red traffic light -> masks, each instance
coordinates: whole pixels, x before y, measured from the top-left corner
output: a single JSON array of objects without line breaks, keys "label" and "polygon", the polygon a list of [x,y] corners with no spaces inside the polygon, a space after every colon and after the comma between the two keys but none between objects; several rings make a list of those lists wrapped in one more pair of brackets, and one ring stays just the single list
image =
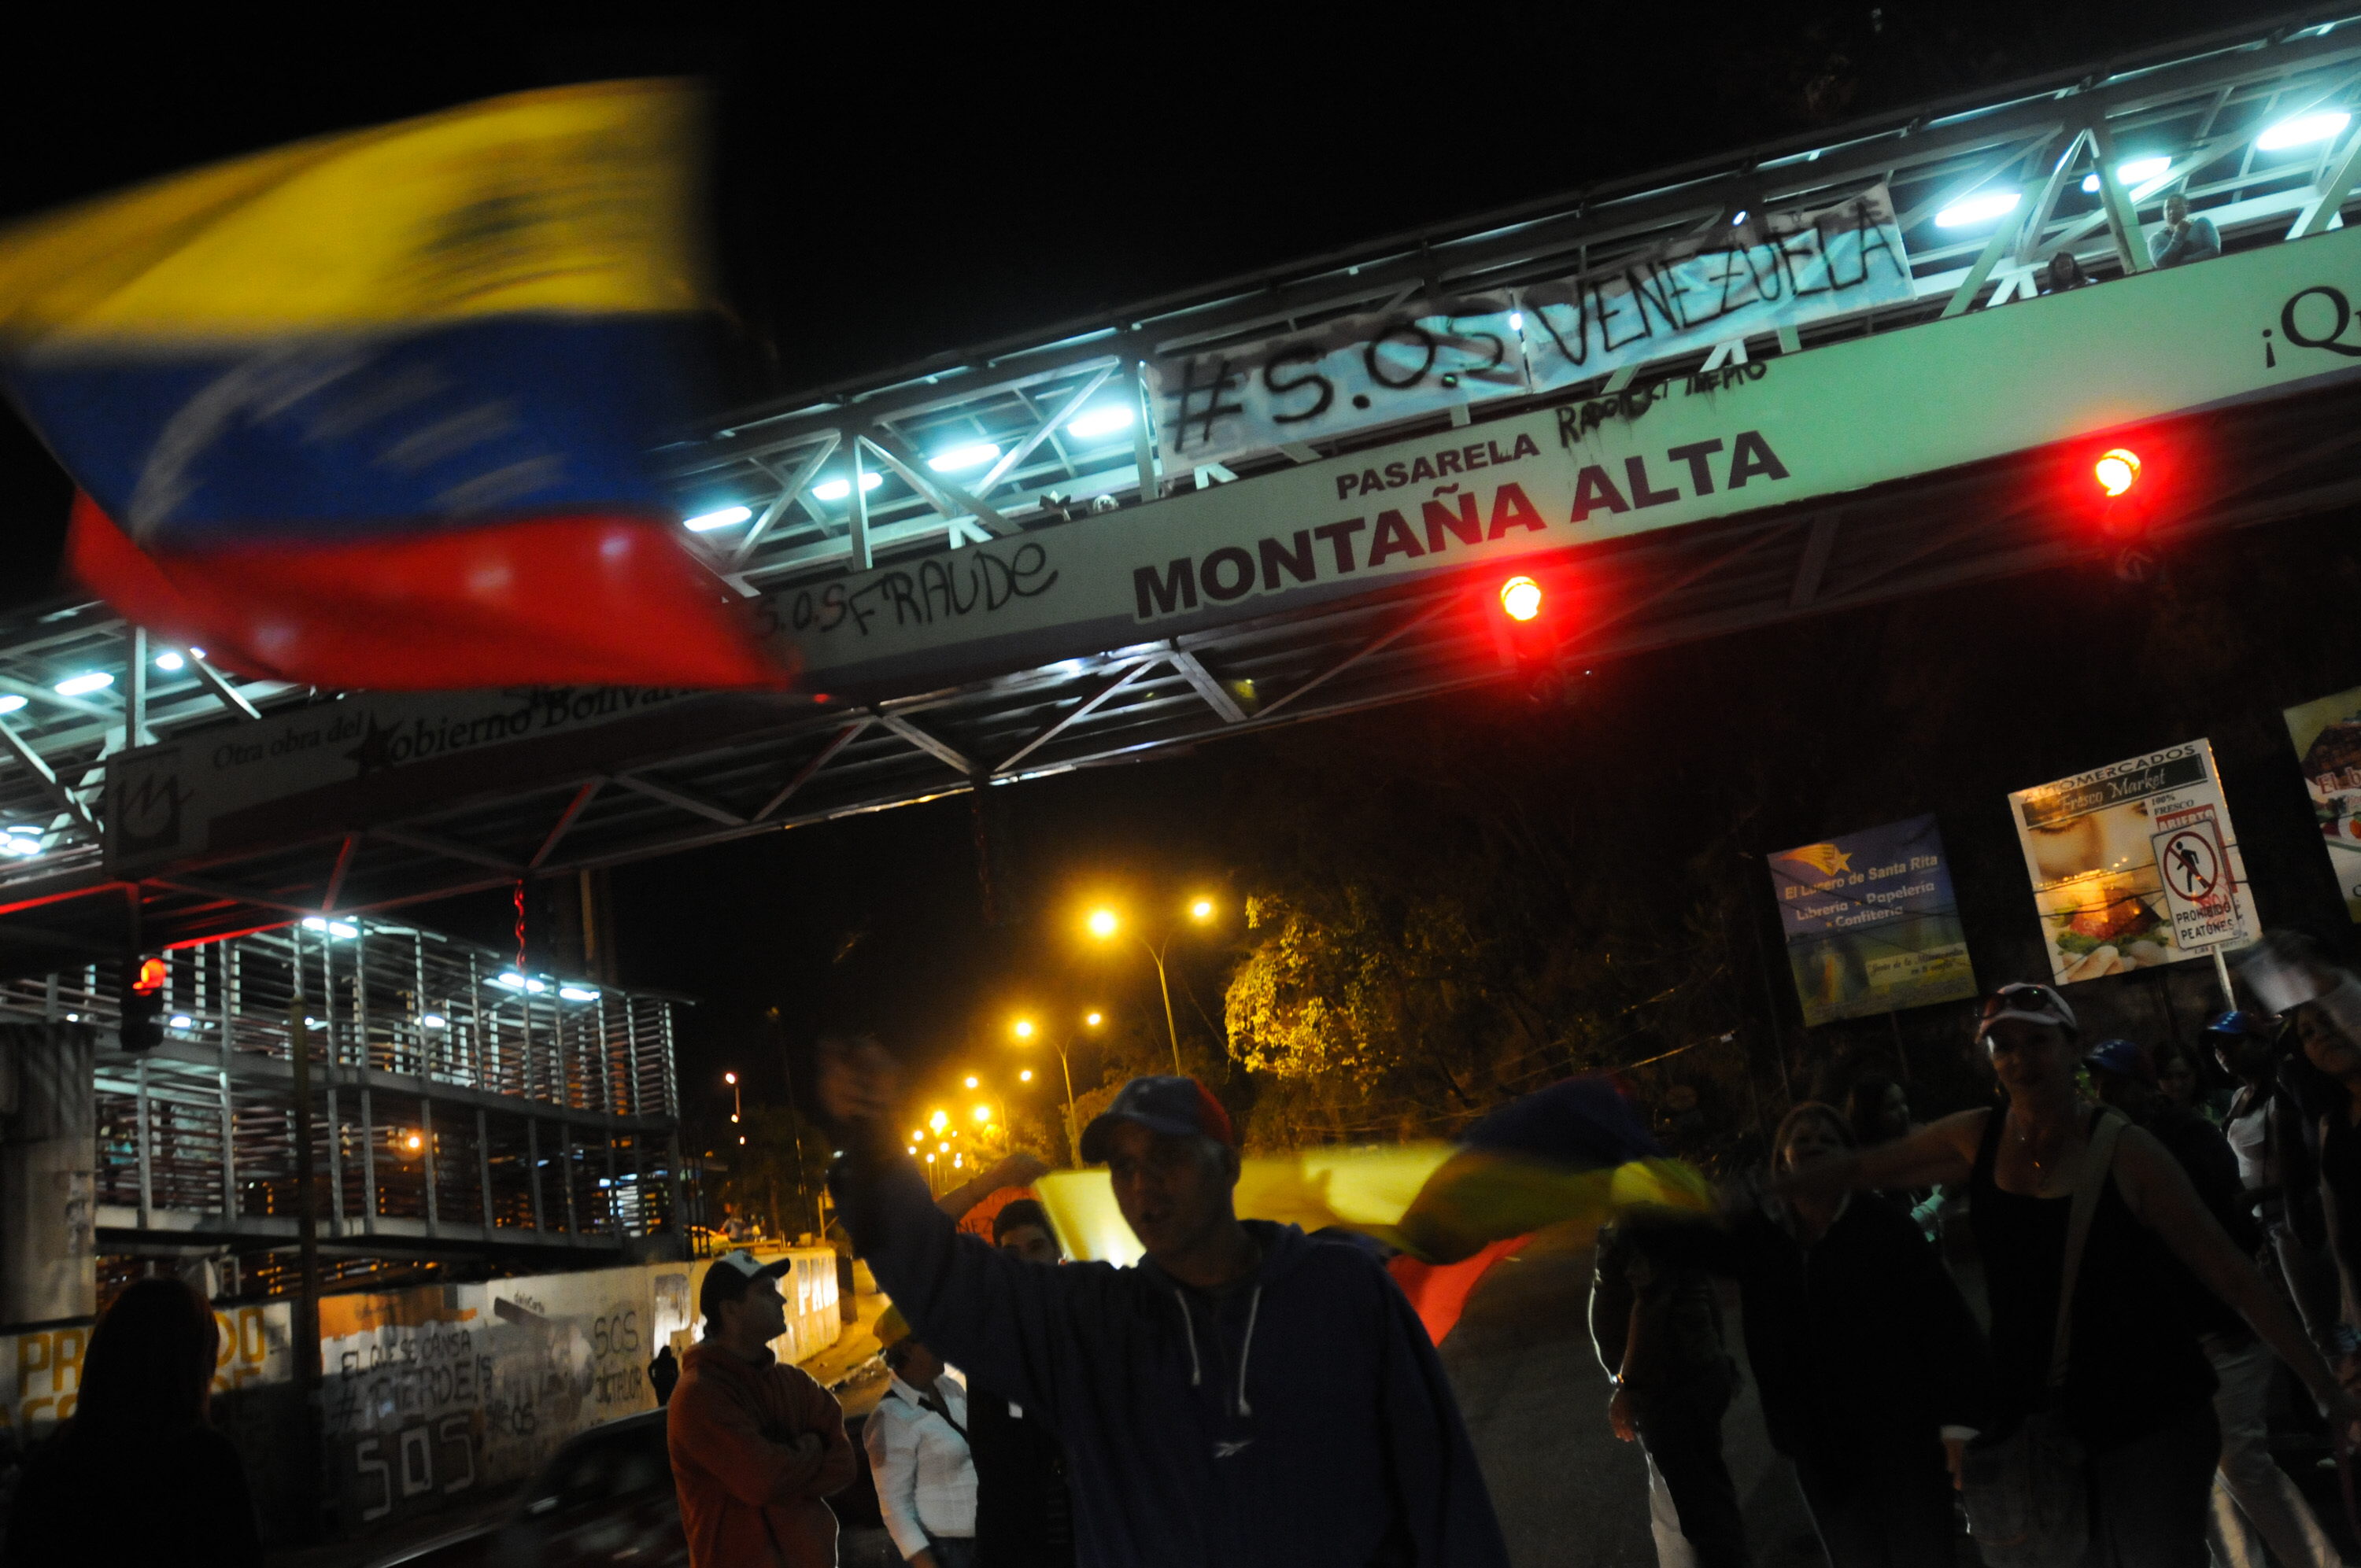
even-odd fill
[{"label": "red traffic light", "polygon": [[2093,478],[2108,498],[2121,498],[2138,482],[2141,467],[2140,460],[2136,454],[2126,448],[2116,448],[2104,453],[2093,465]]},{"label": "red traffic light", "polygon": [[161,992],[167,981],[168,974],[166,961],[159,957],[148,957],[141,961],[131,988],[134,992],[143,996],[151,996]]},{"label": "red traffic light", "polygon": [[1541,614],[1544,595],[1541,586],[1532,576],[1520,575],[1509,578],[1501,587],[1499,597],[1503,610],[1511,620],[1521,622],[1530,622]]}]

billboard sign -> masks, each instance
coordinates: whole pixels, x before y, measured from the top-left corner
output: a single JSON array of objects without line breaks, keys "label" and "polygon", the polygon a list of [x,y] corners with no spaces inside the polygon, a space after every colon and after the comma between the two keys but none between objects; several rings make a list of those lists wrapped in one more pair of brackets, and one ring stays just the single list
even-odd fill
[{"label": "billboard sign", "polygon": [[2352,919],[2361,923],[2361,686],[2284,710],[2284,718],[2302,772],[2334,875]]},{"label": "billboard sign", "polygon": [[2205,955],[2219,947],[2244,944],[2257,935],[2245,872],[2208,741],[2199,739],[2008,795],[2056,982],[2062,985]]},{"label": "billboard sign", "polygon": [[1772,854],[1767,861],[1786,940],[1791,971],[1806,1025],[1973,997],[1977,990],[1937,818],[1928,815]]}]

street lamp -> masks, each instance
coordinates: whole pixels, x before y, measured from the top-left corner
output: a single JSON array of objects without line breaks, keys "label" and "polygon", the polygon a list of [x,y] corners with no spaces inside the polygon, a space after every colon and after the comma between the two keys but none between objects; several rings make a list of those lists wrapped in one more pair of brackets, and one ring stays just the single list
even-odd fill
[{"label": "street lamp", "polygon": [[[1151,943],[1145,934],[1135,933],[1135,938],[1156,964],[1168,1025],[1168,1033],[1176,1074],[1182,1072],[1164,955],[1180,928],[1177,925],[1165,930],[1159,942]],[[1121,919],[1111,908],[1094,909],[1087,917],[1087,928],[1093,937],[1104,941],[1113,938],[1123,928]],[[1210,922],[1216,912],[1212,899],[1199,896],[1187,905],[1188,918],[1200,926]]]},{"label": "street lamp", "polygon": [[[733,1109],[730,1118],[732,1125],[741,1124],[742,1110],[741,1091],[739,1085],[739,1076],[733,1070],[725,1072],[724,1082],[732,1089]],[[742,1147],[746,1143],[746,1137],[741,1130],[736,1142]]]},{"label": "street lamp", "polygon": [[[1066,1124],[1071,1148],[1079,1160],[1078,1119],[1072,1085],[1069,1050],[1071,1036],[1070,1031],[1064,1039],[1044,1036],[1060,1056],[1066,1093]],[[1038,1031],[1031,1020],[1020,1017],[1012,1023],[1011,1034],[1020,1043],[1030,1041]],[[1104,1014],[1094,1009],[1083,1015],[1083,1025],[1095,1028],[1104,1022]],[[1030,1069],[1020,1074],[1020,1081],[1030,1081]]]}]

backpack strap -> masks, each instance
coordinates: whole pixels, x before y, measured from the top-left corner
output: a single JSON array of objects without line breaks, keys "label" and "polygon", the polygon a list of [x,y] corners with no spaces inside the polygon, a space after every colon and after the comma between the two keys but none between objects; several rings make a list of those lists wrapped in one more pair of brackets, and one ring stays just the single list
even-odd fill
[{"label": "backpack strap", "polygon": [[2076,1181],[2065,1245],[2052,1353],[2048,1383],[2053,1390],[2063,1387],[2068,1374],[2073,1308],[2081,1258],[2101,1195],[2108,1179],[2118,1138],[2128,1123],[2119,1113],[2103,1109],[2097,1116]]}]

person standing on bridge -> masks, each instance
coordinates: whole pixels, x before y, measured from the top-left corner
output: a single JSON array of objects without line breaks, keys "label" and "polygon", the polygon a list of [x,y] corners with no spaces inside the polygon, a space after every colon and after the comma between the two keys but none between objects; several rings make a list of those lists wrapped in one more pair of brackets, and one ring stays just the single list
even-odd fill
[{"label": "person standing on bridge", "polygon": [[1031,1263],[964,1234],[937,1208],[893,1133],[895,1088],[893,1062],[873,1041],[824,1043],[819,1093],[846,1150],[829,1179],[841,1212],[879,1280],[928,1343],[999,1393],[1044,1416],[1064,1441],[1075,1508],[1076,1560],[1089,1568],[1226,1568],[1506,1567],[1507,1552],[1453,1393],[1423,1327],[1389,1277],[1361,1250],[1308,1240],[1297,1226],[1238,1220],[1233,1203],[1240,1160],[1227,1113],[1192,1078],[1136,1078],[1082,1133],[1081,1157],[1108,1162],[1115,1202],[1148,1254],[1139,1266]]},{"label": "person standing on bridge", "polygon": [[775,1282],[793,1260],[763,1265],[748,1251],[732,1251],[712,1261],[700,1286],[699,1306],[706,1323],[706,1336],[684,1356],[680,1379],[667,1406],[667,1439],[692,1568],[739,1568],[745,1564],[778,1564],[782,1568],[834,1568],[838,1523],[825,1500],[855,1480],[856,1464],[837,1400],[802,1369],[779,1363],[770,1345],[785,1329],[785,1303]]},{"label": "person standing on bridge", "polygon": [[2163,210],[2164,225],[2155,240],[2155,265],[2159,270],[2221,256],[2222,247],[2217,227],[2209,217],[2192,216],[2186,195],[2177,192],[2166,200]]}]

